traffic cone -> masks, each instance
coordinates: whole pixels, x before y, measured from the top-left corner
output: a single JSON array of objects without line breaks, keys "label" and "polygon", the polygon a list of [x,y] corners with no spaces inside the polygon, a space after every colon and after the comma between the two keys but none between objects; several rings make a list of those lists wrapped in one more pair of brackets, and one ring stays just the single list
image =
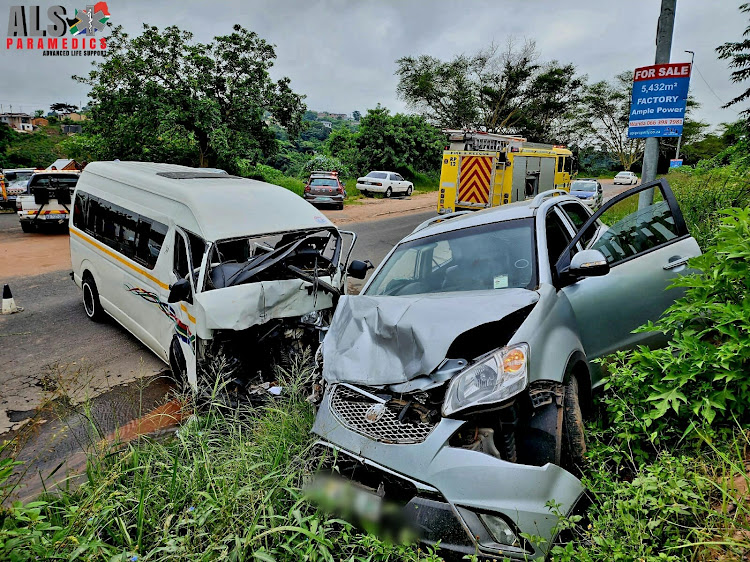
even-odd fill
[{"label": "traffic cone", "polygon": [[8,284],[5,284],[3,289],[2,298],[2,303],[0,311],[0,314],[10,314],[18,312],[22,312],[23,308],[16,306],[14,298],[12,296],[10,288]]}]

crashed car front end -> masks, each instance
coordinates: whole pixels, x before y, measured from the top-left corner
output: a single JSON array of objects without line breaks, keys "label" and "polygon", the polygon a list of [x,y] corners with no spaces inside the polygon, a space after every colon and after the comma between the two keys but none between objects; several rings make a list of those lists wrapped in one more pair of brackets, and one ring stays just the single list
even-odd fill
[{"label": "crashed car front end", "polygon": [[544,558],[555,536],[558,515],[572,512],[585,492],[579,480],[563,467],[564,374],[573,350],[580,349],[570,308],[557,297],[554,286],[538,282],[532,222],[526,218],[468,228],[439,230],[434,234],[405,240],[390,253],[361,295],[342,297],[322,346],[324,393],[313,429],[321,450],[334,459],[334,474],[340,473],[382,502],[397,502],[405,512],[405,519],[422,540],[459,553],[522,559]]},{"label": "crashed car front end", "polygon": [[[323,345],[326,388],[313,428],[321,451],[335,458],[336,470],[383,499],[398,501],[423,540],[457,552],[490,556],[542,557],[554,536],[558,518],[547,505],[553,499],[562,514],[573,510],[584,490],[577,478],[550,460],[555,458],[554,427],[558,422],[563,390],[552,381],[528,382],[529,345],[515,340],[528,316],[546,312],[537,292],[510,288],[502,302],[493,293],[429,295],[411,299],[392,299],[362,296],[344,298]],[[455,318],[450,330],[438,322],[439,317]],[[473,359],[472,354],[490,345],[500,346]],[[532,543],[521,535],[542,537],[546,543]],[[476,312],[470,316],[459,312],[466,307]],[[363,369],[362,357],[373,359]]]}]

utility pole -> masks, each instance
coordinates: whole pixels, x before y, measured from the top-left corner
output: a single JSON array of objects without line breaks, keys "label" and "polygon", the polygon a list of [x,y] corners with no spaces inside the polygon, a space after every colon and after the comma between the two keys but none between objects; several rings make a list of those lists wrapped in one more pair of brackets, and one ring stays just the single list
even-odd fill
[{"label": "utility pole", "polygon": [[[660,16],[658,22],[656,37],[656,45],[655,64],[666,64],[670,62],[670,56],[677,0],[662,0]],[[642,183],[653,181],[656,177],[659,154],[659,137],[647,137],[645,145],[642,173]],[[654,192],[653,188],[641,192],[639,196],[639,208],[650,206],[653,202]]]},{"label": "utility pole", "polygon": [[[682,136],[681,134],[678,138],[677,147],[675,157],[675,159],[679,159],[680,149]],[[686,53],[690,53],[691,55],[691,74],[694,62],[694,58],[695,54],[694,51],[689,50],[685,50]],[[684,128],[685,119],[683,119],[683,126]],[[688,89],[688,96],[689,94],[689,87]]]}]

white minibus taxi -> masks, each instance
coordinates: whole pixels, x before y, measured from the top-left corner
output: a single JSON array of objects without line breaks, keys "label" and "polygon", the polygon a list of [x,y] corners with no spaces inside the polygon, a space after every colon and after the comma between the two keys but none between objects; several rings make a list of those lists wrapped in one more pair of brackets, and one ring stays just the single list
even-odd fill
[{"label": "white minibus taxi", "polygon": [[[76,187],[70,224],[70,247],[74,281],[81,288],[86,316],[97,321],[109,314],[170,366],[174,374],[197,388],[201,362],[223,355],[232,377],[255,376],[262,368],[307,339],[313,346],[327,324],[337,299],[346,290],[346,264],[355,236],[344,256],[342,234],[318,209],[284,188],[262,182],[177,165],[135,162],[92,162],[85,168]],[[353,262],[349,274],[363,277],[362,262]]]}]

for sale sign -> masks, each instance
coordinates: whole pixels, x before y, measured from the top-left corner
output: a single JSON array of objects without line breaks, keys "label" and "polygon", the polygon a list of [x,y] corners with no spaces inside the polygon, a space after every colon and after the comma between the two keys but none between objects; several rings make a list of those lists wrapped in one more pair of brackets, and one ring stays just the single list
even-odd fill
[{"label": "for sale sign", "polygon": [[691,70],[691,63],[672,63],[636,68],[634,76],[629,122],[628,137],[633,138],[658,137],[674,137],[681,136],[686,106]]}]

